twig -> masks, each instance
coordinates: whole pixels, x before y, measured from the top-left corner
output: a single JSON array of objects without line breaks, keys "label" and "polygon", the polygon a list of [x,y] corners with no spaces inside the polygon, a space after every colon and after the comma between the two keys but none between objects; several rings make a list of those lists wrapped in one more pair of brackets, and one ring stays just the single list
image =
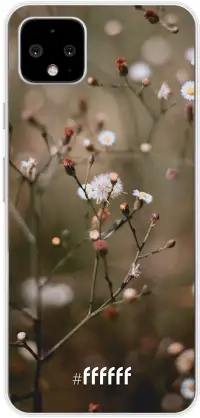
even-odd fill
[{"label": "twig", "polygon": [[31,232],[23,219],[15,207],[10,200],[9,205],[9,210],[12,215],[16,221],[17,223],[20,227],[27,239],[30,243],[31,244],[35,245],[36,239],[32,232]]},{"label": "twig", "polygon": [[158,249],[151,252],[145,254],[138,257],[138,259],[141,259],[146,258],[151,255],[157,254],[169,248],[170,247],[164,246],[166,247],[162,247]]},{"label": "twig", "polygon": [[15,342],[11,342],[10,345],[13,346],[23,348],[27,350],[34,358],[37,362],[38,360],[39,359],[37,355],[27,343],[28,342],[21,342],[17,341]]},{"label": "twig", "polygon": [[14,310],[16,310],[23,314],[23,315],[27,317],[27,319],[31,320],[35,320],[35,317],[24,308],[22,308],[15,303],[16,302],[10,301],[9,304],[10,308]]},{"label": "twig", "polygon": [[76,175],[75,173],[74,176],[73,176],[76,181],[78,185],[82,190],[84,193],[89,205],[90,205],[92,209],[95,214],[95,215],[98,219],[98,215],[96,210],[91,200],[91,198],[90,200],[86,191],[83,187]]},{"label": "twig", "polygon": [[138,250],[140,250],[140,246],[138,241],[135,228],[133,227],[130,219],[128,218],[127,217],[128,223],[129,225],[134,237]]},{"label": "twig", "polygon": [[108,284],[109,289],[110,293],[110,297],[111,297],[113,303],[115,300],[115,299],[113,295],[113,286],[112,282],[109,277],[108,270],[107,257],[105,256],[103,257],[104,269],[104,277],[106,281]]},{"label": "twig", "polygon": [[98,269],[99,263],[99,256],[96,252],[94,267],[92,279],[92,283],[91,288],[90,298],[88,314],[90,317],[90,313],[91,315],[94,300],[95,292],[96,282]]}]

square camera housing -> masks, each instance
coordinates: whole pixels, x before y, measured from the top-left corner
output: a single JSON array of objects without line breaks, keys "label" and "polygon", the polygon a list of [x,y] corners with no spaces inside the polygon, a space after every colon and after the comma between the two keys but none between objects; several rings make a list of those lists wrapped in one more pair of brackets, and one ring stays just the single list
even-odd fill
[{"label": "square camera housing", "polygon": [[29,18],[23,21],[19,29],[19,72],[24,81],[31,83],[76,83],[80,81],[84,78],[86,71],[86,28],[83,22],[77,18],[72,17],[70,18]]}]

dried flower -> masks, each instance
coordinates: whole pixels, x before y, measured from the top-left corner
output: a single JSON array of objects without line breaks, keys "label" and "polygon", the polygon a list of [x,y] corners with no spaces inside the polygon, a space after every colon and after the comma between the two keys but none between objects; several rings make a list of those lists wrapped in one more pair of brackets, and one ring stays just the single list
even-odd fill
[{"label": "dried flower", "polygon": [[178,172],[177,170],[172,168],[168,168],[166,172],[166,175],[165,175],[168,180],[172,180],[176,178],[178,176]]},{"label": "dried flower", "polygon": [[103,145],[107,147],[109,147],[113,145],[116,141],[116,137],[115,133],[111,131],[105,130],[106,131],[101,131],[99,135],[98,136],[98,141]]},{"label": "dried flower", "polygon": [[193,368],[194,364],[195,357],[194,354],[194,350],[192,349],[186,349],[188,350],[184,350],[176,359],[176,363],[175,361],[176,367],[179,373],[186,373],[190,371]]},{"label": "dried flower", "polygon": [[87,82],[89,85],[94,86],[99,86],[99,82],[97,78],[90,76],[89,78],[88,76]]},{"label": "dried flower", "polygon": [[172,92],[170,88],[166,82],[163,82],[157,96],[159,100],[163,99],[167,100],[169,96]]},{"label": "dried flower", "polygon": [[59,246],[61,242],[60,238],[55,236],[55,237],[52,238],[52,241],[51,241],[54,246]]},{"label": "dried flower", "polygon": [[174,342],[169,345],[167,350],[169,354],[174,355],[180,354],[184,349],[184,348],[183,344],[182,344],[178,342]]},{"label": "dried flower", "polygon": [[72,128],[68,127],[66,128],[65,129],[64,134],[65,132],[65,136],[67,139],[71,139],[72,135],[73,137],[74,131]]},{"label": "dried flower", "polygon": [[68,175],[73,176],[75,175],[75,163],[72,159],[66,158],[62,161],[62,163],[64,166],[65,170]]},{"label": "dried flower", "polygon": [[114,172],[112,172],[109,174],[110,180],[112,185],[115,185],[117,183],[118,179],[118,174]]},{"label": "dried flower", "polygon": [[26,176],[30,181],[34,181],[36,176],[36,170],[37,162],[35,158],[30,157],[28,161],[22,161],[20,167],[21,170]]},{"label": "dried flower", "polygon": [[95,413],[95,412],[99,412],[100,408],[100,405],[95,403],[91,403],[93,402],[89,403],[89,405],[88,412]]},{"label": "dried flower", "polygon": [[96,230],[92,230],[89,232],[89,236],[92,241],[96,241],[99,240],[100,236],[100,235],[99,231],[95,229]]},{"label": "dried flower", "polygon": [[83,143],[84,147],[88,150],[86,151],[92,152],[96,149],[95,148],[90,139],[84,139]]},{"label": "dried flower", "polygon": [[166,244],[166,248],[173,248],[175,246],[176,242],[176,241],[172,239],[173,240],[169,240]]},{"label": "dried flower", "polygon": [[109,196],[112,199],[117,198],[122,192],[123,194],[123,186],[121,181],[118,176],[118,178],[117,183],[113,186],[111,183],[110,178],[110,174],[109,173],[105,174],[101,174],[97,176],[96,175],[92,181],[91,180],[92,196],[97,202],[97,204],[101,203],[102,201],[107,202]]},{"label": "dried flower", "polygon": [[106,308],[105,309],[102,313],[102,316],[105,318],[116,318],[119,314],[119,313],[115,306],[113,305],[111,305]]},{"label": "dried flower", "polygon": [[195,383],[193,378],[187,378],[182,382],[180,390],[181,395],[186,399],[190,399],[190,400],[194,398],[195,388]]},{"label": "dried flower", "polygon": [[185,105],[185,116],[188,122],[191,123],[193,122],[194,116],[194,111],[193,104],[191,103],[189,103]]},{"label": "dried flower", "polygon": [[22,342],[26,342],[27,338],[27,334],[24,332],[19,332],[17,335],[17,341]]},{"label": "dried flower", "polygon": [[86,184],[82,184],[82,188],[80,187],[78,188],[77,193],[80,198],[84,200],[91,199],[92,197],[92,189],[90,184],[88,182],[87,186]]},{"label": "dried flower", "polygon": [[121,57],[116,60],[116,65],[119,71],[120,76],[124,76],[124,77],[128,75],[128,66],[126,60],[126,59]]},{"label": "dried flower", "polygon": [[146,78],[142,80],[142,84],[144,87],[148,87],[150,84],[150,80],[147,78]]},{"label": "dried flower", "polygon": [[160,218],[159,214],[158,213],[154,213],[153,215],[152,213],[151,220],[152,222],[156,223],[156,220],[157,222]]},{"label": "dried flower", "polygon": [[102,256],[105,256],[108,252],[108,246],[106,241],[104,240],[98,239],[100,240],[95,241],[94,243],[94,247],[97,252]]},{"label": "dried flower", "polygon": [[141,273],[140,268],[140,264],[137,264],[137,265],[134,263],[133,262],[131,268],[130,272],[130,276],[136,278],[138,278],[139,277]]},{"label": "dried flower", "polygon": [[187,100],[192,101],[194,101],[195,90],[194,81],[188,81],[185,83],[184,84],[181,89],[181,93],[183,97]]},{"label": "dried flower", "polygon": [[148,204],[152,202],[153,198],[151,195],[144,192],[140,192],[140,191],[136,189],[136,190],[133,191],[132,195],[137,197],[141,200],[142,200],[146,203]]},{"label": "dried flower", "polygon": [[138,299],[138,294],[136,290],[132,288],[128,288],[126,289],[125,289],[123,293],[123,297],[124,301],[129,302],[131,302]]},{"label": "dried flower", "polygon": [[159,17],[157,13],[155,11],[151,10],[147,10],[144,14],[145,19],[147,19],[151,24],[155,24],[159,22]]},{"label": "dried flower", "polygon": [[107,208],[104,208],[103,213],[102,215],[102,209],[103,208],[99,209],[98,214],[97,212],[98,217],[102,219],[102,221],[105,221],[109,218],[110,214],[110,213]]},{"label": "dried flower", "polygon": [[142,143],[140,146],[140,151],[144,153],[149,153],[151,151],[152,147],[153,146],[149,143]]},{"label": "dried flower", "polygon": [[126,203],[122,203],[124,204],[120,204],[120,209],[125,216],[129,216],[130,212],[130,209],[128,204]]}]

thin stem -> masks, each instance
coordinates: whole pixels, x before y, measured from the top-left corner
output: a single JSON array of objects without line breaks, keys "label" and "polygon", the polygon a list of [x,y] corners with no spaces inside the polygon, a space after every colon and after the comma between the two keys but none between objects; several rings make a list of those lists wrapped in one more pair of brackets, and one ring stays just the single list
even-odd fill
[{"label": "thin stem", "polygon": [[113,294],[113,286],[112,282],[109,277],[108,268],[107,257],[105,256],[103,257],[104,267],[104,277],[106,281],[108,284],[110,295],[110,296],[112,300],[112,302],[115,301]]},{"label": "thin stem", "polygon": [[93,273],[92,280],[91,290],[90,297],[89,307],[88,314],[89,315],[91,314],[94,300],[95,295],[95,291],[97,275],[99,263],[99,256],[100,255],[96,254],[95,260]]},{"label": "thin stem", "polygon": [[129,225],[134,237],[138,250],[140,250],[140,246],[138,241],[135,228],[133,227],[130,219],[128,218],[127,217],[128,223]]},{"label": "thin stem", "polygon": [[166,247],[162,247],[158,249],[153,251],[140,256],[139,255],[138,259],[148,258],[147,257],[154,254],[157,254],[169,248],[165,246]]},{"label": "thin stem", "polygon": [[33,357],[37,362],[39,359],[37,355],[27,343],[28,342],[23,342],[17,341],[15,342],[10,342],[10,346],[13,346],[23,348],[27,350]]},{"label": "thin stem", "polygon": [[35,245],[36,239],[32,232],[29,229],[24,220],[21,216],[20,214],[10,200],[9,205],[9,210],[15,220],[21,229],[24,234],[26,238],[29,242],[30,244]]},{"label": "thin stem", "polygon": [[133,216],[140,208],[139,206],[137,209],[133,208],[128,217],[124,218],[124,217],[113,225],[106,233],[104,237],[104,240],[108,239],[111,236],[125,224],[127,223],[130,218],[131,220]]}]

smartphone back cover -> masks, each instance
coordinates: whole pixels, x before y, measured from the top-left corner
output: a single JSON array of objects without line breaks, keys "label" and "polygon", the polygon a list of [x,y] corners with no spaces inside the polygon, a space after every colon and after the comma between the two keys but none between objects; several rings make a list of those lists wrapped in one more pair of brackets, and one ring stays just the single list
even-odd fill
[{"label": "smartphone back cover", "polygon": [[[184,410],[192,403],[194,396],[194,203],[194,62],[195,22],[189,12],[181,7],[103,6],[49,6],[24,6],[14,12],[9,21],[9,65],[8,71],[9,107],[9,327],[9,380],[8,395],[14,407],[25,412],[110,412],[137,413],[178,412]],[[18,71],[18,27],[25,18],[35,16],[75,16],[80,18],[87,27],[88,49],[88,65],[86,79],[77,85],[30,85],[21,80]]]}]

